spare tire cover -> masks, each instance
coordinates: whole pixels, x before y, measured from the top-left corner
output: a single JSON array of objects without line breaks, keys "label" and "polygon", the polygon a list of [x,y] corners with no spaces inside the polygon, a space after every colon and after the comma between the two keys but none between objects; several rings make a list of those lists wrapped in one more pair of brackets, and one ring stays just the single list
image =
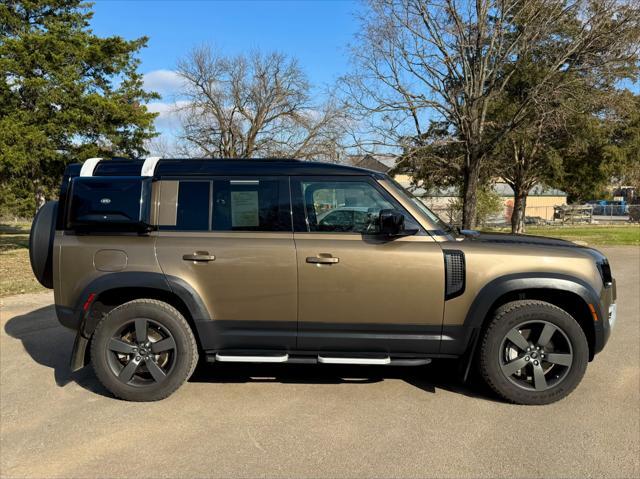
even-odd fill
[{"label": "spare tire cover", "polygon": [[31,266],[34,274],[40,283],[47,288],[53,288],[53,276],[52,272],[53,252],[53,244],[55,233],[58,201],[51,201],[44,204],[37,213],[32,223],[29,240],[29,253]]}]

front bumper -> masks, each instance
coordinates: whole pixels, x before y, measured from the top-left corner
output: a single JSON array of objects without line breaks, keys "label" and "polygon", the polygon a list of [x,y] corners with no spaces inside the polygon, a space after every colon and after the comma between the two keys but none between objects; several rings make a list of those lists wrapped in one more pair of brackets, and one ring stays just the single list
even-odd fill
[{"label": "front bumper", "polygon": [[598,320],[594,322],[595,335],[594,354],[600,353],[608,341],[617,318],[617,308],[616,301],[617,297],[616,282],[613,278],[611,285],[604,287],[601,292],[599,303]]}]

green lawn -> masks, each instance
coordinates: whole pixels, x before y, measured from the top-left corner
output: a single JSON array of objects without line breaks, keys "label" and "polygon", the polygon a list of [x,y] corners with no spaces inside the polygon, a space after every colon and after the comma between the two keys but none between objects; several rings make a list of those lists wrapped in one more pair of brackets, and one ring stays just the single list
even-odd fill
[{"label": "green lawn", "polygon": [[[603,225],[591,225],[587,226],[564,226],[560,227],[546,226],[531,226],[526,228],[526,234],[554,237],[574,241],[579,241],[584,242],[590,245],[604,246],[615,245],[631,245],[640,246],[640,225],[623,225],[619,226]],[[509,232],[510,229],[495,228],[486,231],[496,231]]]}]

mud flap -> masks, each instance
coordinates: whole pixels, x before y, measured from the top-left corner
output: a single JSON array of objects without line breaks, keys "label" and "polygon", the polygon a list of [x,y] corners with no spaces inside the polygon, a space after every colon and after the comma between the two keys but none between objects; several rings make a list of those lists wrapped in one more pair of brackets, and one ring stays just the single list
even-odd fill
[{"label": "mud flap", "polygon": [[462,357],[459,363],[459,371],[463,383],[467,382],[474,359],[475,359],[477,346],[480,338],[480,330],[476,329],[473,329],[470,341],[470,346]]},{"label": "mud flap", "polygon": [[87,364],[86,357],[87,348],[89,340],[83,337],[80,332],[77,332],[72,351],[71,356],[70,364],[71,372],[74,372],[82,368]]}]

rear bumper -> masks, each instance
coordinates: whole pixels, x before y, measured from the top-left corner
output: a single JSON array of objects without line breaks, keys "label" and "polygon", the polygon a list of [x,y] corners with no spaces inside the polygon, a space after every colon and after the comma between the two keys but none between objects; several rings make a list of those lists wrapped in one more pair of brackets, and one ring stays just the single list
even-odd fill
[{"label": "rear bumper", "polygon": [[63,326],[76,331],[80,330],[82,315],[72,308],[67,307],[58,305],[55,305],[55,309],[58,320]]},{"label": "rear bumper", "polygon": [[603,350],[610,337],[612,329],[616,321],[617,317],[616,299],[617,297],[616,282],[614,278],[612,284],[602,289],[599,302],[598,320],[594,322],[595,330],[595,334],[594,355]]}]

